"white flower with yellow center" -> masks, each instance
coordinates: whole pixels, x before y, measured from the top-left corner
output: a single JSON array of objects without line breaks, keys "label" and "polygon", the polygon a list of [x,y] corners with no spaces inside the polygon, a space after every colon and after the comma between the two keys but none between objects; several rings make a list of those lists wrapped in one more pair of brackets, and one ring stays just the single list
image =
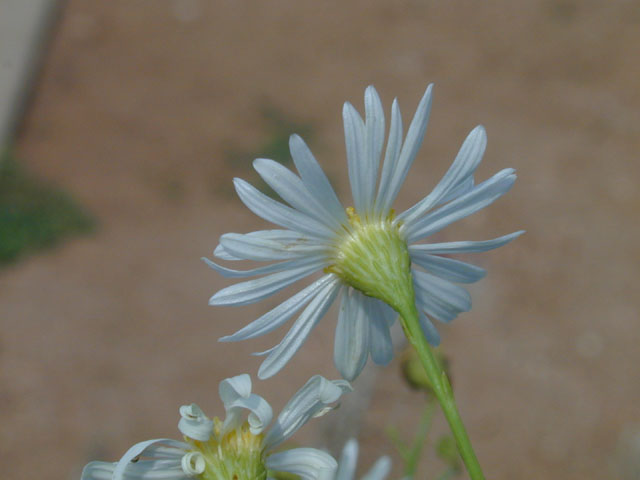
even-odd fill
[{"label": "white flower with yellow center", "polygon": [[[345,380],[330,381],[318,375],[314,376],[292,397],[268,431],[267,427],[273,416],[271,407],[261,396],[251,393],[251,380],[248,374],[243,374],[220,382],[219,391],[227,416],[223,422],[217,418],[210,420],[196,404],[180,407],[181,420],[177,426],[184,436],[184,441],[165,439],[155,439],[139,443],[130,448],[117,463],[91,462],[84,469],[80,480],[188,480],[192,479],[209,480],[270,480],[280,472],[292,473],[303,480],[327,480],[332,478],[337,468],[337,462],[328,454],[314,448],[296,448],[273,453],[274,449],[278,447],[310,419],[327,413],[344,392],[352,390]],[[244,410],[249,410],[248,418],[244,421]]]},{"label": "white flower with yellow center", "polygon": [[334,361],[343,378],[352,380],[360,373],[369,355],[376,364],[387,364],[393,356],[390,329],[397,312],[404,316],[417,308],[423,333],[433,346],[441,341],[431,319],[447,323],[472,306],[468,291],[454,283],[473,283],[485,275],[483,268],[444,256],[449,254],[487,251],[504,245],[522,233],[518,232],[491,240],[416,244],[451,224],[489,205],[509,190],[516,178],[512,169],[505,169],[480,184],[474,184],[474,173],[481,160],[486,144],[485,130],[479,125],[469,134],[450,168],[431,193],[403,213],[395,215],[391,207],[422,143],[430,111],[432,86],[428,87],[419,105],[403,142],[403,126],[397,100],[393,102],[388,140],[381,169],[380,162],[385,136],[385,120],[380,98],[371,85],[365,91],[365,120],[349,102],[344,105],[343,114],[348,167],[354,206],[344,209],[323,171],[302,139],[294,134],[290,139],[290,150],[299,176],[272,160],[256,159],[253,167],[289,206],[270,198],[241,179],[234,179],[236,191],[245,205],[257,215],[286,229],[257,231],[246,234],[223,234],[213,255],[224,260],[276,261],[269,265],[245,271],[232,270],[205,259],[210,266],[228,278],[265,275],[224,288],[211,297],[210,305],[244,305],[257,302],[316,272],[325,272],[322,277],[234,334],[219,339],[223,341],[247,340],[273,331],[305,307],[281,342],[268,351],[257,375],[266,379],[278,372],[300,348],[313,328],[338,296],[342,295],[334,348]]},{"label": "white flower with yellow center", "polygon": [[[350,439],[344,446],[340,459],[337,471],[333,480],[354,480],[357,465],[358,451],[358,442],[354,439]],[[360,480],[385,480],[391,469],[391,461],[389,457],[383,456],[378,459],[371,468]]]}]

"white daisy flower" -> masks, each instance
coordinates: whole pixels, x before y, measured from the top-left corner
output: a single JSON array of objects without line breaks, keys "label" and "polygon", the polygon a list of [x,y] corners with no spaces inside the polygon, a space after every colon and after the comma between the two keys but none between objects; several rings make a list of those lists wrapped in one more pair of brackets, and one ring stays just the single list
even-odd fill
[{"label": "white daisy flower", "polygon": [[[130,448],[117,463],[91,462],[83,470],[81,480],[187,480],[195,478],[202,480],[270,480],[280,471],[297,475],[303,480],[325,480],[333,478],[338,464],[329,454],[313,448],[296,448],[273,453],[275,449],[291,436],[311,418],[321,416],[328,412],[343,393],[351,390],[349,383],[343,380],[330,381],[319,375],[312,377],[287,403],[271,428],[266,430],[273,417],[271,406],[261,396],[251,393],[251,380],[249,375],[245,374],[223,380],[219,386],[219,393],[225,408],[226,416],[224,422],[216,418],[210,420],[196,404],[180,407],[181,420],[177,426],[184,436],[184,441],[165,439],[155,439],[139,443]],[[249,412],[245,421],[245,409]]]},{"label": "white daisy flower", "polygon": [[220,341],[240,341],[260,336],[276,329],[305,307],[281,342],[267,352],[258,374],[263,379],[274,375],[290,360],[334,301],[342,294],[334,348],[334,363],[344,378],[352,380],[360,373],[369,355],[375,363],[385,365],[392,359],[393,352],[389,329],[398,312],[404,317],[409,310],[418,310],[424,335],[433,346],[441,341],[431,319],[447,323],[471,307],[470,294],[459,283],[473,283],[485,275],[485,269],[445,256],[450,254],[487,251],[506,244],[523,232],[517,232],[490,240],[435,243],[418,243],[449,225],[489,205],[509,190],[516,178],[513,169],[504,169],[480,184],[474,184],[474,173],[481,160],[486,144],[485,130],[479,125],[469,134],[450,168],[431,193],[403,213],[396,215],[391,207],[422,143],[430,111],[432,85],[422,98],[403,142],[403,127],[397,100],[393,101],[389,134],[381,169],[380,162],[385,136],[385,120],[380,98],[372,85],[365,90],[365,120],[349,102],[344,104],[343,114],[348,167],[354,207],[344,208],[320,166],[303,140],[297,134],[290,137],[290,150],[299,176],[273,160],[257,159],[253,165],[263,179],[288,205],[270,198],[243,180],[234,178],[236,191],[245,205],[257,215],[285,229],[256,231],[246,234],[230,233],[222,235],[213,255],[224,260],[275,261],[265,266],[245,271],[233,270],[204,259],[214,269],[229,278],[263,276],[224,288],[211,297],[210,305],[245,305],[263,300],[299,280],[319,272],[324,275],[253,322]]},{"label": "white daisy flower", "polygon": [[[345,445],[343,449],[336,474],[333,480],[354,480],[356,470],[358,454],[358,442],[354,439],[350,439]],[[385,480],[391,469],[391,460],[387,455],[379,458],[368,472],[360,480]]]}]

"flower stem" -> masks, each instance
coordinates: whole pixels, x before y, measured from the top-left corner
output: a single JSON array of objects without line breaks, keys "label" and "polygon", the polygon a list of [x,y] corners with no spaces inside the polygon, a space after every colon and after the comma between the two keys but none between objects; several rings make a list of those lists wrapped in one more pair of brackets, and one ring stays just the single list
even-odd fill
[{"label": "flower stem", "polygon": [[418,314],[414,304],[410,304],[404,312],[400,312],[400,318],[406,337],[415,349],[426,372],[432,384],[434,393],[439,402],[453,434],[461,457],[472,480],[485,480],[484,476],[457,408],[451,387],[445,372],[436,359],[424,335],[420,326]]}]

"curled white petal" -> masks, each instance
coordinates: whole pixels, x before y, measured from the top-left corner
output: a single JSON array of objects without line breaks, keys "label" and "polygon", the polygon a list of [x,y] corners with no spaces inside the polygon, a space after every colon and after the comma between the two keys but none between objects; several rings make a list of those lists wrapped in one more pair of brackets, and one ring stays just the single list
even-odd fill
[{"label": "curled white petal", "polygon": [[290,400],[285,406],[265,438],[265,447],[270,450],[286,440],[309,420],[338,400],[343,393],[351,390],[350,384],[343,380],[329,380],[317,374],[309,380]]},{"label": "curled white petal", "polygon": [[240,423],[243,410],[249,410],[249,415],[248,419],[251,433],[258,434],[262,432],[270,422],[273,415],[271,407],[265,399],[258,395],[251,393],[252,385],[250,376],[247,374],[243,374],[223,380],[219,385],[219,395],[223,402],[226,413],[226,417],[222,429],[223,433],[237,427]]},{"label": "curled white petal", "polygon": [[200,452],[189,452],[182,457],[181,461],[181,465],[182,469],[187,475],[192,476],[202,474],[205,470],[206,464],[205,460],[203,456]]},{"label": "curled white petal", "polygon": [[329,454],[313,448],[295,448],[272,454],[268,456],[266,462],[266,467],[270,470],[281,472],[287,472],[298,476],[303,480],[329,480],[333,479],[337,468],[337,463]]},{"label": "curled white petal", "polygon": [[181,469],[181,461],[173,456],[168,458],[163,455],[164,450],[153,448],[161,445],[184,450],[186,452],[191,447],[188,444],[169,439],[153,439],[147,441],[141,442],[131,447],[116,464],[112,476],[112,480],[130,480],[133,478],[145,478],[140,474],[146,472],[153,470],[161,473],[154,478],[170,480],[181,480],[185,477]]},{"label": "curled white petal", "polygon": [[195,440],[204,441],[208,441],[213,431],[214,426],[214,422],[208,418],[200,408],[199,406],[195,404],[181,406],[179,411],[180,411],[181,418],[178,425],[179,430],[186,436]]}]

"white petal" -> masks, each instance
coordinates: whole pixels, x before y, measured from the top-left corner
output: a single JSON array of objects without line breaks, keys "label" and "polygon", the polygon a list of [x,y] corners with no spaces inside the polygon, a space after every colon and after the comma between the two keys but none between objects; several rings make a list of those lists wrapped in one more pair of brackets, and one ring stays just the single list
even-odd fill
[{"label": "white petal", "polygon": [[298,476],[303,480],[320,480],[333,479],[337,466],[336,460],[328,454],[319,450],[310,448],[295,448],[273,454],[268,456],[266,462],[266,467],[270,470],[281,472],[287,472]]},{"label": "white petal", "polygon": [[202,453],[196,451],[192,451],[184,455],[181,460],[181,465],[182,469],[187,475],[191,477],[202,474],[205,470],[206,466],[206,462]]},{"label": "white petal", "polygon": [[411,270],[417,287],[422,289],[435,297],[440,299],[448,305],[460,312],[471,310],[471,297],[467,290],[462,287],[430,274],[414,269]]},{"label": "white petal", "polygon": [[440,335],[431,321],[426,315],[420,313],[419,319],[420,325],[425,337],[429,343],[433,346],[438,346],[441,341]]},{"label": "white petal", "polygon": [[507,192],[515,181],[516,177],[513,173],[513,169],[505,169],[498,173],[488,180],[478,185],[466,194],[406,226],[406,231],[408,243],[412,243],[435,233],[452,223],[468,216],[489,205]]},{"label": "white petal", "polygon": [[335,278],[334,274],[329,274],[322,277],[304,289],[280,304],[276,307],[232,335],[220,338],[219,341],[227,342],[244,340],[257,337],[273,331],[282,325],[314,296],[328,282]]},{"label": "white petal", "polygon": [[457,317],[460,311],[436,297],[419,287],[415,287],[415,293],[417,306],[419,310],[440,321],[445,323],[449,323]]},{"label": "white petal", "polygon": [[434,254],[476,253],[483,252],[498,248],[510,242],[525,232],[522,230],[490,240],[480,241],[464,241],[414,245],[410,246],[410,251],[417,251]]},{"label": "white petal", "polygon": [[339,290],[340,284],[338,278],[332,278],[313,299],[294,323],[283,339],[269,354],[259,368],[258,377],[264,379],[271,377],[281,369],[297,351],[306,340],[310,332],[315,326],[320,319],[326,312],[335,298]]},{"label": "white petal", "polygon": [[334,341],[334,362],[342,377],[350,381],[357,377],[365,365],[369,352],[369,320],[366,314],[364,302],[361,297],[365,297],[358,291],[350,288],[343,294]]},{"label": "white petal", "polygon": [[336,235],[332,231],[322,224],[309,216],[268,197],[243,180],[235,177],[234,182],[236,191],[243,202],[249,209],[257,215],[271,222],[289,229],[309,235],[313,238],[317,238],[325,240],[331,240]]},{"label": "white petal", "polygon": [[307,237],[292,231],[289,239],[275,239],[259,234],[265,232],[253,232],[250,234],[241,234],[233,233],[225,234],[220,237],[220,243],[226,252],[234,257],[250,260],[262,261],[283,260],[296,258],[307,255],[320,253],[326,251],[327,247],[325,243],[320,243]]},{"label": "white petal", "polygon": [[398,216],[398,220],[401,220],[409,224],[435,206],[440,203],[453,191],[462,185],[472,177],[483,156],[487,143],[485,130],[481,125],[472,130],[463,143],[454,161],[451,165],[446,173],[429,195],[405,212]]},{"label": "white petal", "polygon": [[271,421],[273,414],[272,409],[268,402],[262,397],[256,394],[250,394],[247,398],[240,397],[229,403],[225,403],[226,417],[222,429],[223,434],[235,428],[239,425],[241,418],[242,410],[249,410],[248,420],[251,434],[257,435],[261,433]]},{"label": "white petal", "polygon": [[355,109],[350,103],[346,102],[343,109],[343,117],[349,177],[355,209],[358,213],[365,212],[368,205],[364,204],[365,198],[364,189],[363,185],[365,181],[364,173],[366,170],[366,162],[365,127],[361,117]]},{"label": "white petal", "polygon": [[[169,439],[153,439],[136,444],[129,449],[117,463],[113,471],[112,480],[128,480],[134,478],[145,478],[134,473],[134,472],[140,469],[135,466],[139,461],[132,463],[133,461],[152,453],[151,447],[159,444],[182,449],[186,451],[191,448],[188,444]],[[184,477],[174,475],[173,467],[168,473],[169,476],[154,478],[176,479],[180,479]],[[176,463],[180,467],[180,460]],[[129,475],[130,471],[133,475]]]},{"label": "white petal", "polygon": [[316,160],[306,144],[299,135],[291,135],[289,142],[289,146],[294,163],[304,183],[308,190],[316,199],[324,204],[327,209],[335,218],[340,223],[344,223],[347,219],[344,209],[324,172]]},{"label": "white petal", "polygon": [[268,297],[281,290],[298,280],[303,278],[320,269],[325,265],[326,261],[322,260],[308,265],[276,273],[263,277],[235,284],[219,291],[210,298],[209,305],[244,305],[256,302]]},{"label": "white petal", "polygon": [[300,178],[281,164],[272,160],[264,159],[256,159],[253,164],[256,170],[267,184],[284,200],[295,209],[302,212],[320,222],[331,229],[339,229],[340,223],[324,207],[322,202],[317,200],[308,190]]},{"label": "white petal", "polygon": [[309,379],[305,385],[295,394],[285,406],[265,438],[264,445],[267,450],[271,450],[289,438],[310,419],[326,412],[326,408],[338,400],[343,393],[351,390],[350,384],[343,380],[335,380],[331,381],[319,375],[315,375]]},{"label": "white petal", "polygon": [[391,461],[389,457],[385,456],[379,458],[367,474],[363,476],[361,480],[384,480],[390,472],[391,468]]},{"label": "white petal", "polygon": [[241,260],[243,259],[232,255],[228,252],[226,251],[222,245],[217,245],[213,253],[214,256],[220,259],[228,261],[234,261]]},{"label": "white petal", "polygon": [[190,438],[201,441],[208,441],[213,431],[213,421],[208,418],[200,408],[194,402],[193,404],[181,406],[180,411],[181,418],[179,422],[178,427],[182,434]]},{"label": "white petal", "polygon": [[87,464],[84,468],[81,475],[81,480],[112,480],[112,475],[116,465],[116,463],[111,463],[98,461],[94,461]]},{"label": "white petal", "polygon": [[429,85],[419,104],[408,131],[407,136],[403,145],[384,196],[379,197],[381,211],[387,211],[394,202],[419,149],[422,143],[428,122],[431,105],[431,99],[432,85]]},{"label": "white petal", "polygon": [[385,127],[385,119],[381,101],[377,92],[373,86],[368,86],[365,92],[365,154],[363,168],[361,172],[362,178],[362,195],[363,193],[362,207],[370,211],[374,203],[374,196],[377,180],[381,152],[384,143]]},{"label": "white petal", "polygon": [[358,455],[358,442],[354,439],[349,439],[343,448],[339,463],[337,472],[334,480],[353,480],[355,475]]},{"label": "white petal", "polygon": [[388,365],[393,357],[393,346],[390,332],[389,325],[383,316],[374,314],[372,308],[369,308],[370,334],[370,351],[372,360],[378,365]]},{"label": "white petal", "polygon": [[391,121],[390,129],[380,181],[376,202],[376,211],[381,214],[386,214],[390,206],[387,199],[389,195],[389,190],[402,145],[403,128],[401,115],[398,104],[397,99],[394,99],[392,106]]},{"label": "white petal", "polygon": [[309,256],[272,264],[247,270],[238,270],[232,269],[219,265],[205,257],[201,258],[208,266],[219,273],[226,278],[243,278],[252,276],[268,274],[278,272],[285,270],[290,270],[312,264],[316,264],[326,259],[324,254],[320,255],[316,254]]},{"label": "white petal", "polygon": [[414,250],[410,245],[409,250],[412,261],[429,272],[435,275],[450,281],[464,283],[472,283],[477,281],[486,275],[486,270],[480,267],[455,259],[429,254]]},{"label": "white petal", "polygon": [[450,189],[447,194],[442,197],[438,202],[437,206],[446,203],[455,199],[460,196],[465,194],[472,190],[475,186],[474,177],[471,175],[456,186]]}]

